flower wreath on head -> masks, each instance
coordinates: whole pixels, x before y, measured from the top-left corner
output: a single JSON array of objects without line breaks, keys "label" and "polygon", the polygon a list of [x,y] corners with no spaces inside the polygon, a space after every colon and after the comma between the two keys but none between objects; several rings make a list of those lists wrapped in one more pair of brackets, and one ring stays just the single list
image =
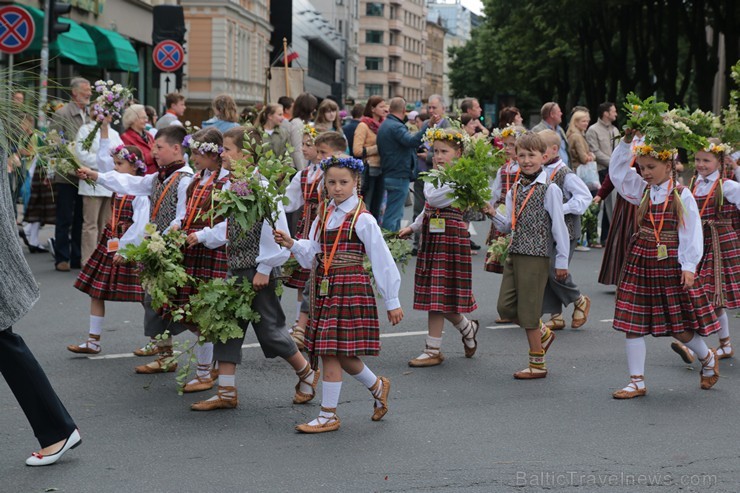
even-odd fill
[{"label": "flower wreath on head", "polygon": [[214,143],[200,142],[192,138],[192,135],[186,135],[182,143],[182,146],[200,154],[203,155],[207,153],[221,154],[223,151],[223,147],[218,145]]},{"label": "flower wreath on head", "polygon": [[319,165],[324,172],[331,167],[335,167],[346,168],[361,174],[364,169],[364,165],[362,160],[347,156],[341,157],[332,156],[321,161]]},{"label": "flower wreath on head", "polygon": [[303,135],[308,135],[312,142],[313,142],[317,136],[318,135],[318,131],[317,130],[313,125],[309,124],[305,124],[303,127]]},{"label": "flower wreath on head", "polygon": [[634,147],[634,154],[638,156],[648,156],[652,157],[661,161],[669,161],[673,160],[677,153],[677,149],[672,149],[656,150],[652,145],[646,144],[641,144]]},{"label": "flower wreath on head", "polygon": [[422,141],[432,145],[436,141],[445,141],[447,142],[461,145],[463,155],[464,154],[468,154],[472,148],[472,141],[469,135],[464,130],[455,128],[450,129],[428,128],[425,133]]},{"label": "flower wreath on head", "polygon": [[710,152],[714,154],[722,154],[727,155],[732,154],[733,150],[730,144],[724,143],[714,144],[716,143],[711,143],[706,147],[701,149],[706,152]]},{"label": "flower wreath on head", "polygon": [[134,153],[127,150],[125,145],[120,145],[113,149],[110,153],[112,157],[124,160],[135,166],[138,169],[146,172],[146,166],[144,162],[137,157]]}]

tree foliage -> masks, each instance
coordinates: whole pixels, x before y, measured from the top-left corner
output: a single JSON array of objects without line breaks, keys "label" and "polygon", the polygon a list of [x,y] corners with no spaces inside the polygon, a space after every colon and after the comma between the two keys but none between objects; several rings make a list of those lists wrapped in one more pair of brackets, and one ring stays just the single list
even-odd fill
[{"label": "tree foliage", "polygon": [[590,2],[563,0],[559,2],[484,0],[485,20],[473,33],[472,38],[465,46],[451,49],[450,80],[455,97],[475,96],[483,100],[495,100],[497,95],[513,94],[522,110],[537,110],[543,101],[554,100],[567,108],[580,103],[594,109],[603,100],[617,101],[630,91],[646,96],[652,94],[672,105],[685,104],[711,110],[714,76],[720,65],[719,35],[725,36],[726,86],[731,87],[730,69],[738,58],[740,3],[733,0],[605,0]]}]

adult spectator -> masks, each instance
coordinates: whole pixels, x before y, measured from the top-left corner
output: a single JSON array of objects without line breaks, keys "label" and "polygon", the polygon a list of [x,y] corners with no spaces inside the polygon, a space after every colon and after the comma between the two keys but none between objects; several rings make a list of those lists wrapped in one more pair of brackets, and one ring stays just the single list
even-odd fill
[{"label": "adult spectator", "polygon": [[439,113],[435,113],[428,121],[423,124],[419,132],[411,135],[404,123],[406,103],[402,97],[396,97],[390,100],[389,115],[380,126],[377,136],[377,145],[380,157],[381,166],[387,197],[386,209],[383,218],[383,228],[396,232],[400,230],[400,222],[402,218],[404,205],[409,193],[409,183],[413,179],[416,166],[416,151],[421,145],[423,136],[428,126],[432,126],[440,121]]},{"label": "adult spectator", "polygon": [[145,111],[147,115],[148,121],[146,127],[146,131],[150,133],[155,138],[157,131],[156,124],[158,120],[158,116],[157,115],[156,110],[153,106],[145,105]]},{"label": "adult spectator", "polygon": [[[425,201],[423,190],[424,186],[424,182],[418,178],[420,173],[428,171],[429,169],[426,158],[429,147],[428,143],[424,143],[416,149],[417,154],[415,175],[417,178],[414,182],[413,189],[413,218],[415,219],[418,215],[422,213]],[[418,131],[431,116],[427,113],[416,113],[414,120],[414,125],[415,131]],[[412,255],[416,256],[418,250],[421,234],[418,232],[414,234]]]},{"label": "adult spectator", "polygon": [[351,111],[351,119],[341,128],[348,142],[349,149],[353,149],[355,131],[360,122],[360,120],[364,114],[365,106],[359,103],[354,105]]},{"label": "adult spectator", "polygon": [[185,98],[182,94],[174,92],[175,93],[170,93],[165,96],[165,102],[166,112],[156,123],[155,128],[158,130],[173,124],[182,126],[184,124],[179,120],[183,116],[186,109]]},{"label": "adult spectator", "polygon": [[476,98],[467,98],[462,101],[460,106],[462,114],[461,116],[467,115],[470,119],[467,123],[474,134],[480,134],[487,137],[490,133],[481,122],[482,109],[479,102]]},{"label": "adult spectator", "polygon": [[585,133],[589,125],[590,119],[590,115],[587,111],[580,111],[573,112],[570,120],[566,134],[569,141],[569,154],[571,161],[571,170],[576,171],[579,166],[595,160],[594,154],[590,150],[585,137]]},{"label": "adult spectator", "polygon": [[124,131],[121,135],[121,139],[125,145],[130,145],[135,146],[141,150],[144,157],[144,162],[147,168],[146,174],[156,173],[158,169],[152,154],[152,148],[154,144],[154,140],[150,133],[146,131],[146,127],[148,120],[144,106],[139,104],[134,104],[125,110],[122,119],[122,126]]},{"label": "adult spectator", "polygon": [[540,114],[542,120],[531,130],[536,133],[546,129],[554,130],[561,137],[561,144],[559,152],[560,159],[568,166],[570,162],[568,151],[568,143],[566,135],[561,125],[563,113],[559,105],[554,102],[547,102],[542,106]]},{"label": "adult spectator", "polygon": [[[597,122],[590,126],[586,132],[586,139],[590,149],[596,159],[599,178],[602,183],[608,174],[608,168],[612,153],[617,143],[617,139],[619,135],[619,131],[613,124],[617,117],[617,110],[615,104],[611,102],[604,102],[598,106],[597,112],[598,116]],[[602,218],[601,244],[605,246],[607,238],[614,205],[616,199],[615,194],[610,194],[604,202]]]},{"label": "adult spectator", "polygon": [[[79,193],[83,201],[83,217],[81,241],[81,263],[85,264],[97,246],[101,234],[110,218],[111,210],[111,200],[112,192],[104,187],[90,185],[84,180],[79,180]],[[75,153],[79,163],[84,166],[98,171],[98,152],[103,140],[105,149],[111,150],[124,143],[117,131],[109,126],[110,122],[108,117],[94,137],[91,148],[86,151],[82,148],[82,141],[86,139],[95,126],[94,121],[84,124],[79,130],[75,139],[76,144]],[[95,120],[95,114],[91,111],[91,119]],[[110,171],[110,169],[103,169],[102,171]]]},{"label": "adult spectator", "polygon": [[268,144],[276,156],[283,156],[286,152],[289,139],[289,132],[282,124],[284,120],[284,110],[281,104],[270,103],[266,105],[259,114],[255,125],[260,131],[268,134],[268,139],[262,143]]},{"label": "adult spectator", "polygon": [[282,96],[277,100],[277,104],[282,105],[283,109],[283,116],[285,120],[289,122],[292,118],[292,114],[294,99],[288,96]]},{"label": "adult spectator", "polygon": [[367,208],[376,219],[380,220],[380,213],[385,189],[377,143],[378,130],[388,114],[388,106],[381,96],[375,95],[370,97],[364,108],[361,119],[354,133],[352,152],[355,157],[362,159],[365,164],[362,182],[362,194]]},{"label": "adult spectator", "polygon": [[[446,115],[446,109],[443,97],[438,94],[434,94],[428,97],[427,109],[430,117],[429,127],[433,127],[442,129],[451,127],[450,121]],[[433,148],[429,145],[427,152],[427,167],[431,169],[433,158]],[[432,123],[433,121],[437,123]]]},{"label": "adult spectator", "polygon": [[212,103],[212,108],[214,115],[211,119],[207,120],[202,123],[202,127],[207,127],[212,126],[223,133],[232,128],[239,126],[239,116],[236,104],[232,97],[226,94],[222,94],[215,97]]},{"label": "adult spectator", "polygon": [[25,103],[25,96],[24,92],[20,91],[14,91],[11,98],[12,102],[22,107]]},{"label": "adult spectator", "polygon": [[[79,195],[77,185],[79,181],[76,175],[68,175],[56,174],[54,178],[54,187],[57,204],[56,213],[55,238],[50,242],[51,250],[55,257],[55,270],[66,272],[73,268],[81,268],[81,252],[82,210],[83,200]],[[59,131],[70,140],[76,135],[80,127],[89,121],[86,109],[89,104],[92,91],[89,81],[83,78],[73,78],[70,84],[71,94],[71,101],[63,106],[54,114],[49,129]]]},{"label": "adult spectator", "polygon": [[293,105],[293,109],[289,132],[290,136],[290,143],[294,150],[292,155],[294,166],[298,171],[302,170],[305,166],[305,161],[301,151],[303,139],[303,133],[304,125],[311,123],[318,104],[316,97],[309,93],[304,92],[297,97]]},{"label": "adult spectator", "polygon": [[523,119],[520,111],[517,107],[511,106],[500,109],[499,116],[498,127],[502,129],[509,125],[522,126],[523,124]]}]

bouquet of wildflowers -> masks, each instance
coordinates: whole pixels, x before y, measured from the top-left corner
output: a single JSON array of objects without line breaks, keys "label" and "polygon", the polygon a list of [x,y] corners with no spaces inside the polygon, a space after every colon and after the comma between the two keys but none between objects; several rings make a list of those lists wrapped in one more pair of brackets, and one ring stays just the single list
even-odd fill
[{"label": "bouquet of wildflowers", "polygon": [[486,261],[488,263],[492,263],[496,262],[502,265],[508,256],[508,251],[511,241],[510,235],[506,236],[500,236],[493,241],[488,248],[489,255]]},{"label": "bouquet of wildflowers", "polygon": [[92,146],[93,141],[103,122],[107,117],[111,117],[114,123],[118,123],[129,99],[132,97],[131,91],[120,84],[116,84],[111,80],[105,81],[99,80],[95,82],[94,88],[98,95],[93,105],[93,112],[96,122],[95,126],[88,136],[83,140],[82,145],[83,150],[89,151]]},{"label": "bouquet of wildflowers", "polygon": [[[48,175],[57,175],[67,179],[68,176],[74,176],[81,167],[77,160],[75,153],[75,145],[74,141],[69,141],[65,138],[63,133],[56,130],[51,130],[48,132],[35,131],[36,138],[32,140],[38,144],[34,146],[34,154],[39,157],[39,161],[46,171]],[[96,183],[88,179],[85,182],[94,187]]]}]

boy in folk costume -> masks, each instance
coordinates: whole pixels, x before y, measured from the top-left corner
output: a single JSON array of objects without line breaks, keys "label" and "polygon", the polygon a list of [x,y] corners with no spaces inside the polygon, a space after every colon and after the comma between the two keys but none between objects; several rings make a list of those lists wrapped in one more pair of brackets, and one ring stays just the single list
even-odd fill
[{"label": "boy in folk costume", "polygon": [[[80,178],[88,178],[117,193],[149,196],[151,209],[150,222],[156,225],[158,231],[164,232],[174,224],[178,224],[185,216],[187,204],[187,190],[192,180],[193,170],[185,163],[182,145],[187,130],[180,126],[168,126],[158,131],[152,152],[159,169],[158,173],[137,177],[116,172],[100,173],[83,167],[78,173]],[[162,364],[172,355],[172,345],[171,340],[157,342],[153,339],[175,325],[165,319],[151,307],[151,298],[145,294],[144,301],[144,332],[152,340],[147,345],[133,352],[138,356],[160,355],[153,364],[148,365],[148,372],[154,373],[175,371],[176,364],[166,365]]]},{"label": "boy in folk costume", "polygon": [[504,213],[489,206],[486,211],[491,217],[498,230],[506,233],[511,232],[511,241],[506,259],[498,301],[498,312],[502,318],[515,320],[525,330],[529,346],[529,366],[513,375],[517,379],[534,379],[545,378],[548,372],[545,362],[545,355],[556,336],[540,320],[543,297],[553,262],[556,279],[561,282],[567,279],[569,250],[568,231],[564,220],[562,191],[557,185],[549,181],[549,173],[543,168],[548,147],[542,137],[534,133],[527,133],[517,140],[517,159],[520,169],[518,180],[507,194]]},{"label": "boy in folk costume", "polygon": [[[569,236],[569,265],[581,234],[581,217],[591,204],[592,198],[589,190],[585,183],[563,163],[559,156],[561,140],[557,133],[551,130],[544,130],[538,133],[548,146],[547,155],[548,159],[543,168],[548,174],[549,181],[555,184],[561,189],[563,196],[563,211]],[[583,295],[573,280],[570,272],[564,280],[557,280],[553,261],[543,301],[542,312],[551,314],[551,319],[544,325],[553,330],[562,330],[565,326],[565,321],[562,316],[563,307],[574,303],[574,310],[571,324],[571,328],[580,328],[586,323],[591,303],[589,296]]]}]

